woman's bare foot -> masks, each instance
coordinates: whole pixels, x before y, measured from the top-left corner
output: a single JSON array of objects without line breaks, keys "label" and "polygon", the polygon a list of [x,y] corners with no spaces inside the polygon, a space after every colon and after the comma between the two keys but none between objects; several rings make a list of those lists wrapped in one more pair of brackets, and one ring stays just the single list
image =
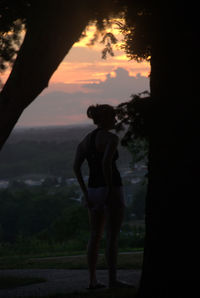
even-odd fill
[{"label": "woman's bare foot", "polygon": [[104,288],[107,287],[105,285],[99,282],[95,282],[97,283],[90,283],[88,288],[86,289],[92,290]]},{"label": "woman's bare foot", "polygon": [[122,281],[118,281],[119,280],[109,283],[109,288],[134,288],[134,285],[130,284],[127,284],[129,283]]}]

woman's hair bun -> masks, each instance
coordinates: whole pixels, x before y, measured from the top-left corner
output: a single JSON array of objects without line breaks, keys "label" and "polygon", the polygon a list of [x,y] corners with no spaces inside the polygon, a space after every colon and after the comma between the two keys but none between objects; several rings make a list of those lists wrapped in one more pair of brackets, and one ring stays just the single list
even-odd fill
[{"label": "woman's hair bun", "polygon": [[99,105],[97,104],[96,106],[92,105],[88,107],[87,112],[87,117],[93,119],[95,125],[96,124],[100,124],[104,118],[106,114],[113,115],[115,115],[115,111],[113,107],[107,104],[103,104]]},{"label": "woman's hair bun", "polygon": [[90,105],[92,106],[89,106],[87,110],[87,114],[88,118],[94,119],[95,117],[96,111],[96,107],[94,105]]}]

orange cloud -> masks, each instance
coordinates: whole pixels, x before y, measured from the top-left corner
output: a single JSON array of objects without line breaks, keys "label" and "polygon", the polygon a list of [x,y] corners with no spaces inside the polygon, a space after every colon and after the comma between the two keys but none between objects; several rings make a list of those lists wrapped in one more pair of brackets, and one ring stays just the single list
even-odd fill
[{"label": "orange cloud", "polygon": [[126,61],[114,58],[107,59],[107,61],[101,60],[88,63],[84,63],[66,62],[61,63],[58,69],[54,74],[51,79],[51,83],[56,83],[60,82],[70,84],[68,83],[74,84],[78,84],[87,82],[90,83],[97,81],[105,81],[107,73],[113,73],[113,71],[119,67],[126,69],[134,77],[138,72],[143,76],[148,76],[150,71],[149,63],[145,62],[141,63],[138,63],[134,61]]}]

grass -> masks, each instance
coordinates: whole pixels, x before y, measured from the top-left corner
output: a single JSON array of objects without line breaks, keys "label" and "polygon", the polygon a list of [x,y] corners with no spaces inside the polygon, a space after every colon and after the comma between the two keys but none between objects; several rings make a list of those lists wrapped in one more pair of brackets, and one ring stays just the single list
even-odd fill
[{"label": "grass", "polygon": [[[75,250],[73,249],[69,250],[64,248],[63,250],[59,250],[60,248],[52,250],[52,246],[50,251],[48,246],[43,248],[40,252],[35,252],[23,253],[23,249],[22,252],[19,247],[17,247],[10,245],[2,245],[0,242],[0,259],[2,258],[9,257],[14,255],[31,257],[47,257],[68,256],[84,255],[86,252],[86,250]],[[134,252],[143,251],[143,247],[126,247],[120,248],[119,246],[119,252]],[[104,253],[104,248],[100,248],[98,253]]]},{"label": "grass", "polygon": [[[85,255],[80,255],[78,256],[64,256],[58,257],[38,258],[23,256],[17,256],[0,258],[0,268],[3,269],[88,269],[86,257]],[[119,254],[118,261],[118,269],[141,269],[143,256],[142,252],[134,253],[130,252],[125,254]],[[106,269],[107,267],[104,255],[100,255],[98,260],[98,264],[97,269]]]},{"label": "grass", "polygon": [[43,278],[27,277],[22,277],[10,276],[4,275],[6,276],[0,276],[0,289],[9,289],[32,284],[44,282],[47,281]]}]

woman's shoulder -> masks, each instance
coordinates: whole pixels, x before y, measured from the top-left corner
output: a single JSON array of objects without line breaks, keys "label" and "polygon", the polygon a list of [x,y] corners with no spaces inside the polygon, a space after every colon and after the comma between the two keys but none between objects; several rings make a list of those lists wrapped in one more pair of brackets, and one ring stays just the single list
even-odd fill
[{"label": "woman's shoulder", "polygon": [[104,139],[104,143],[114,143],[118,144],[119,139],[117,135],[109,131],[101,130],[103,131],[99,131],[99,138],[103,141]]},{"label": "woman's shoulder", "polygon": [[119,137],[114,133],[109,131],[105,132],[107,133],[107,137],[111,140],[114,141],[118,141],[119,139]]},{"label": "woman's shoulder", "polygon": [[[102,144],[104,148],[104,146],[109,143],[114,143],[117,145],[119,141],[119,137],[115,134],[112,132],[104,130],[99,130],[97,135],[96,144],[101,146]],[[92,130],[94,131],[89,132],[82,140],[79,144],[78,146],[81,151],[87,151],[89,147],[91,142],[91,138],[93,134],[96,130]]]},{"label": "woman's shoulder", "polygon": [[88,146],[89,142],[90,144],[91,135],[93,134],[94,130],[90,132],[80,141],[80,142],[78,146],[80,149],[85,150]]}]

